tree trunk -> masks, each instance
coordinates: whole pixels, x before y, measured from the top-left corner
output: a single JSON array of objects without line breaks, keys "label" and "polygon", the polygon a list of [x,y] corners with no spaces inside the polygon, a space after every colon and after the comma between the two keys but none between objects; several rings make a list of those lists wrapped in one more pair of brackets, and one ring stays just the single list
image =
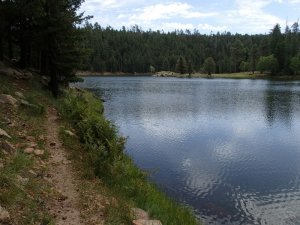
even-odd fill
[{"label": "tree trunk", "polygon": [[0,39],[0,59],[2,62],[4,57],[3,48],[3,38],[1,34]]},{"label": "tree trunk", "polygon": [[13,48],[12,41],[11,26],[8,30],[8,49],[9,59],[12,60],[14,56],[13,55]]},{"label": "tree trunk", "polygon": [[26,60],[27,54],[27,48],[26,43],[23,37],[22,37],[20,41],[20,67],[24,69],[27,67],[27,58]]}]

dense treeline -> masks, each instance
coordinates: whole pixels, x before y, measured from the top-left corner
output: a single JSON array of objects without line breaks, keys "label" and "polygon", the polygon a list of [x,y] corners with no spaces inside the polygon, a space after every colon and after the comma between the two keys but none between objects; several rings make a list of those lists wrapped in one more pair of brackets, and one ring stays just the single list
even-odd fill
[{"label": "dense treeline", "polygon": [[78,47],[80,39],[76,25],[83,21],[82,14],[77,16],[76,12],[84,0],[0,0],[0,60],[8,59],[16,61],[21,68],[33,68],[39,70],[42,74],[50,77],[50,86],[55,96],[58,94],[59,84],[66,83],[74,78],[74,69],[79,64],[82,53]]},{"label": "dense treeline", "polygon": [[97,23],[93,25],[88,23],[81,29],[84,34],[84,39],[81,44],[89,51],[89,55],[85,62],[82,69],[100,72],[119,72],[140,73],[167,70],[175,71],[183,73],[194,71],[204,71],[207,66],[203,64],[208,57],[214,67],[209,70],[218,73],[230,73],[242,71],[253,71],[258,70],[262,72],[269,72],[273,74],[294,74],[300,71],[299,51],[300,47],[300,35],[298,23],[294,23],[289,29],[288,25],[284,33],[281,32],[281,28],[278,24],[273,28],[269,34],[261,35],[248,35],[232,34],[228,32],[208,35],[202,34],[195,30],[194,32],[186,31],[177,31],[166,33],[159,31],[144,31],[137,26],[133,26],[130,30],[124,27],[120,30],[113,29],[112,27],[102,27]]}]

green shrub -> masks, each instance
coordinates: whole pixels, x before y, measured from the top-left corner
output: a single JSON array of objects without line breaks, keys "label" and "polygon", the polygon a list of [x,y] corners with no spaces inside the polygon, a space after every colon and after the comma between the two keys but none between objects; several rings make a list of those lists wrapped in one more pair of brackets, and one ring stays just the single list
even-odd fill
[{"label": "green shrub", "polygon": [[67,92],[62,104],[62,112],[65,117],[69,119],[75,128],[81,141],[84,145],[90,157],[90,162],[95,169],[96,175],[101,175],[105,170],[105,173],[112,173],[115,168],[115,163],[122,159],[123,155],[124,143],[125,143],[123,139],[117,135],[117,131],[114,125],[103,117],[103,107],[101,101],[96,98],[90,93],[83,91],[69,90],[71,91]]}]

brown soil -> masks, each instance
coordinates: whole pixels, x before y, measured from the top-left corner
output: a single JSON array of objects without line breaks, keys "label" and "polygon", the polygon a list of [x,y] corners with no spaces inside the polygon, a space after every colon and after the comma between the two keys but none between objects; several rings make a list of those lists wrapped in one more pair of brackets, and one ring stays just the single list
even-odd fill
[{"label": "brown soil", "polygon": [[47,111],[47,120],[46,125],[47,129],[46,140],[46,145],[49,150],[50,156],[48,162],[49,172],[48,176],[50,181],[53,185],[54,189],[57,193],[56,197],[52,200],[49,204],[50,213],[56,218],[56,225],[82,225],[83,223],[80,216],[79,204],[79,190],[75,185],[79,183],[76,180],[75,175],[69,160],[67,158],[67,154],[58,136],[59,132],[59,128],[57,112],[55,108],[49,107]]}]

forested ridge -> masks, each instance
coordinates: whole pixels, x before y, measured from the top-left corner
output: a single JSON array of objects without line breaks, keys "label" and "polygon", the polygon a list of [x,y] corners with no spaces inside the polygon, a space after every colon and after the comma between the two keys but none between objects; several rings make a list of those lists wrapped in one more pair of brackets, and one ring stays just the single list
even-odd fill
[{"label": "forested ridge", "polygon": [[152,30],[144,31],[138,26],[134,26],[129,29],[124,27],[120,30],[113,29],[112,27],[102,27],[97,23],[93,25],[88,23],[81,29],[84,34],[84,38],[81,43],[84,48],[88,50],[88,56],[83,64],[83,70],[87,70],[99,72],[115,72],[140,73],[167,70],[165,71],[177,71],[179,62],[183,60],[183,69],[177,72],[183,73],[190,72],[198,72],[205,71],[205,67],[204,63],[207,58],[212,57],[215,63],[215,73],[231,73],[243,71],[253,71],[258,70],[262,72],[269,72],[273,74],[283,74],[288,75],[298,73],[300,70],[299,49],[300,51],[300,34],[298,21],[290,27],[286,26],[285,32],[282,32],[279,24],[275,25],[268,34],[250,35],[232,34],[228,32],[212,34],[201,34],[196,30],[192,32],[188,30],[185,31],[179,30],[173,32],[151,31]]}]

